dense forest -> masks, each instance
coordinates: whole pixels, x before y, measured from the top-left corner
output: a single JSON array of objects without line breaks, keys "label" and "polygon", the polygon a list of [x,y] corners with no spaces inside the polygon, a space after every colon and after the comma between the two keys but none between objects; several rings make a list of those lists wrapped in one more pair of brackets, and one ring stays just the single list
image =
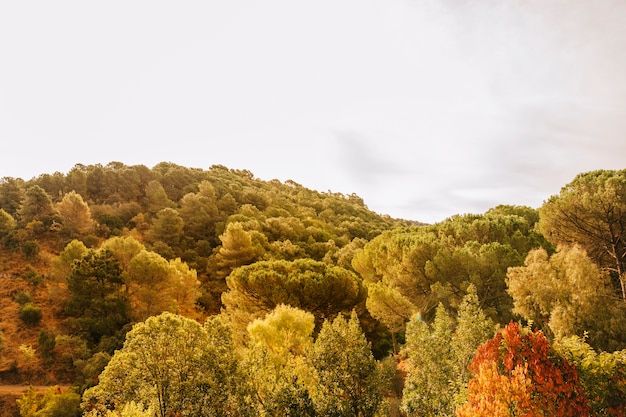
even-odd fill
[{"label": "dense forest", "polygon": [[0,381],[5,384],[49,385],[44,393],[31,389],[16,400],[22,417],[82,416],[122,417],[141,416],[511,416],[527,415],[626,416],[626,171],[599,170],[580,174],[537,208],[501,205],[480,214],[461,214],[432,225],[372,213],[357,195],[312,191],[292,181],[260,180],[250,172],[215,165],[207,170],[162,163],[151,168],[114,162],[104,165],[77,165],[67,173],[44,174],[29,180],[7,177],[0,179],[0,293],[3,305],[0,331]]}]

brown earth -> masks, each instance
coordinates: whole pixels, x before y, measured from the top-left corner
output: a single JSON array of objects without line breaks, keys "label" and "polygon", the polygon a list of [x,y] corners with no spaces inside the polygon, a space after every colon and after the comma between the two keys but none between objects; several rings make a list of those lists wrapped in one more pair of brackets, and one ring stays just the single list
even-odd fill
[{"label": "brown earth", "polygon": [[[0,351],[0,384],[11,385],[50,385],[59,384],[66,381],[58,381],[51,371],[43,369],[39,355],[35,354],[34,358],[28,358],[19,347],[30,347],[38,351],[38,336],[41,330],[59,329],[60,319],[53,312],[58,308],[50,299],[46,279],[49,269],[50,259],[57,254],[47,249],[45,245],[41,243],[41,253],[34,259],[25,259],[19,250],[12,251],[0,246],[0,326],[4,339],[4,350]],[[19,311],[20,305],[14,301],[15,295],[24,290],[29,293],[34,303],[42,309],[42,320],[38,325],[28,326],[19,317]],[[40,282],[28,279],[29,272],[34,272],[41,278]]]}]

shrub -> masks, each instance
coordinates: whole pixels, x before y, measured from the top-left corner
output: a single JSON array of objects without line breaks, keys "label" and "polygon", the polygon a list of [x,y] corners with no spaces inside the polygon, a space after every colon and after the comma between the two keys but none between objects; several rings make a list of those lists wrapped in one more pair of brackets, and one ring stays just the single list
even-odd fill
[{"label": "shrub", "polygon": [[53,351],[56,345],[55,339],[56,335],[53,331],[41,330],[38,337],[38,343],[40,352],[43,359],[50,362],[53,358]]},{"label": "shrub", "polygon": [[28,240],[23,243],[21,247],[23,253],[26,258],[32,258],[36,257],[39,253],[40,252],[40,248],[39,244],[35,241],[32,240]]},{"label": "shrub", "polygon": [[20,318],[28,325],[32,326],[37,325],[40,321],[42,317],[42,313],[40,307],[36,306],[33,302],[27,302],[20,308],[19,313]]},{"label": "shrub", "polygon": [[14,301],[22,306],[27,303],[33,302],[30,293],[27,291],[18,291],[15,296]]}]

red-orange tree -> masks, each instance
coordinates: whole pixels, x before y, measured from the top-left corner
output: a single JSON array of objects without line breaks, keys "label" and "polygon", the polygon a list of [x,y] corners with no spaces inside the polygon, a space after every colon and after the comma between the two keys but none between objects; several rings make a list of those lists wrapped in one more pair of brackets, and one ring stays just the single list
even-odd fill
[{"label": "red-orange tree", "polygon": [[511,322],[505,329],[480,347],[470,367],[474,377],[469,381],[467,402],[456,411],[459,417],[481,416],[500,417],[516,416],[531,417],[541,415],[551,415],[552,417],[589,416],[589,404],[579,380],[576,368],[552,348],[543,333],[536,331],[532,332],[520,328],[519,324]]}]

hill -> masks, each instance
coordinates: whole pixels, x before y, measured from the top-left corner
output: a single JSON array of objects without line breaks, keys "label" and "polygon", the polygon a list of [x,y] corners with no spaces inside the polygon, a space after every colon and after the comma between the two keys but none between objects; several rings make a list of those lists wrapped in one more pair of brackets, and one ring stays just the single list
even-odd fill
[{"label": "hill", "polygon": [[[417,223],[390,218],[370,211],[359,196],[310,190],[292,181],[260,180],[250,172],[214,166],[207,170],[185,167],[165,162],[150,168],[141,165],[133,166],[113,162],[106,165],[77,165],[67,173],[44,174],[29,180],[7,177],[0,179],[0,235],[3,243],[0,247],[0,292],[4,349],[0,366],[0,378],[4,382],[52,383],[69,382],[77,376],[59,366],[59,359],[71,368],[82,360],[76,340],[66,340],[65,352],[42,352],[42,338],[81,335],[63,303],[67,302],[66,276],[55,270],[54,262],[72,241],[80,241],[88,249],[97,249],[105,242],[118,237],[132,238],[148,252],[170,262],[179,259],[194,271],[200,284],[194,308],[187,313],[200,318],[220,311],[221,295],[226,289],[225,278],[233,268],[260,260],[283,260],[308,259],[329,262],[351,269],[350,261],[354,251],[385,230]],[[41,319],[28,322],[20,318],[27,304],[41,312]],[[88,340],[92,350],[94,340]],[[29,346],[34,354],[29,356]]]}]

